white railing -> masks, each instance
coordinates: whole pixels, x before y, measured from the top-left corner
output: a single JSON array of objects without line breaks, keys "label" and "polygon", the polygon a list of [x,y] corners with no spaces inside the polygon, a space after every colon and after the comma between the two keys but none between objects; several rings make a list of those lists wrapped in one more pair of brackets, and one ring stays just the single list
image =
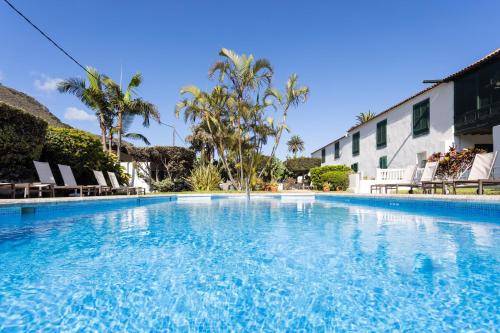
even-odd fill
[{"label": "white railing", "polygon": [[388,181],[392,181],[403,180],[405,175],[406,169],[381,169],[377,168],[376,171],[376,180],[381,182]]}]

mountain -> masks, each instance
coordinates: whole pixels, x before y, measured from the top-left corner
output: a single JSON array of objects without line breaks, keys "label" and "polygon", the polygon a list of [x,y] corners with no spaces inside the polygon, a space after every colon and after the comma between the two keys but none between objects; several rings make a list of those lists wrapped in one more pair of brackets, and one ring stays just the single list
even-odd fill
[{"label": "mountain", "polygon": [[50,112],[47,108],[32,97],[26,94],[11,88],[5,86],[0,83],[0,101],[10,105],[21,109],[33,115],[43,119],[50,125],[48,126],[69,128],[72,127],[64,123],[58,118]]}]

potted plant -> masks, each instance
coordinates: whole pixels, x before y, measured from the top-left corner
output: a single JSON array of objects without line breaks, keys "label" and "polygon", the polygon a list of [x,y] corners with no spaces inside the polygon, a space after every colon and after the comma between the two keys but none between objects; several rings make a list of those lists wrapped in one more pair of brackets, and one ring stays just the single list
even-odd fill
[{"label": "potted plant", "polygon": [[329,192],[330,190],[330,184],[328,182],[324,182],[323,185],[323,192]]},{"label": "potted plant", "polygon": [[277,192],[278,190],[278,183],[275,181],[271,181],[269,185],[269,188],[271,192]]}]

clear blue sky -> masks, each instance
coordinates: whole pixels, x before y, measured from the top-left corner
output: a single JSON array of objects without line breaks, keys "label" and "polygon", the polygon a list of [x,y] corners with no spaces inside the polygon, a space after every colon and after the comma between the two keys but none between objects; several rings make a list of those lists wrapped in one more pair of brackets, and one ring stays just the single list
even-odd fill
[{"label": "clear blue sky", "polygon": [[[423,88],[422,80],[440,78],[467,65],[500,46],[500,1],[253,1],[64,1],[46,0],[42,1],[10,0],[22,11],[85,65],[90,65],[118,80],[122,65],[125,79],[138,70],[145,76],[140,95],[158,105],[164,122],[174,124],[183,138],[189,133],[189,126],[174,117],[174,105],[179,99],[179,89],[188,83],[208,87],[207,71],[221,47],[270,59],[275,69],[275,84],[281,88],[289,74],[298,73],[301,82],[310,86],[311,93],[309,101],[289,115],[289,128],[305,140],[307,154],[343,134],[354,122],[355,115],[368,110],[379,112]],[[78,109],[91,113],[73,96],[60,94],[52,89],[57,79],[83,75],[82,71],[29,26],[0,0],[0,82],[34,96],[60,118],[75,127],[98,133],[97,122],[87,119]],[[172,129],[156,125],[143,129],[138,119],[134,131],[145,133],[154,144],[171,144]],[[278,156],[285,157],[287,135],[281,145]]]}]

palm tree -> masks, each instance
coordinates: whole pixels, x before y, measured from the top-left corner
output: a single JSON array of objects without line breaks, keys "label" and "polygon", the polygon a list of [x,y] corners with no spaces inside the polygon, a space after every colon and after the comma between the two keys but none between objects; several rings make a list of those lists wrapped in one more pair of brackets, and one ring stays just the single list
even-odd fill
[{"label": "palm tree", "polygon": [[287,143],[288,149],[288,151],[293,153],[294,157],[295,159],[297,154],[299,152],[305,151],[304,150],[304,141],[297,135],[293,135],[289,140]]},{"label": "palm tree", "polygon": [[159,122],[160,120],[160,115],[155,105],[149,102],[135,96],[136,94],[135,90],[142,82],[142,77],[140,73],[136,73],[130,80],[125,91],[122,90],[121,86],[108,77],[104,78],[104,83],[105,83],[110,105],[116,114],[117,149],[117,155],[118,161],[120,161],[121,153],[121,147],[122,137],[124,133],[124,118],[128,116],[141,116],[143,119],[143,126],[148,128],[151,118]]},{"label": "palm tree", "polygon": [[[141,141],[146,145],[151,145],[151,144],[147,138],[147,137],[142,134],[138,133],[130,132],[129,129],[132,124],[134,117],[133,115],[129,114],[125,114],[123,118],[123,124],[122,137],[128,139]],[[110,131],[110,133],[114,134],[118,134],[118,129],[116,127],[112,127]],[[111,136],[111,140],[112,142],[112,138]]]},{"label": "palm tree", "polygon": [[[261,120],[264,108],[266,107],[265,103],[260,104],[259,97],[259,89],[269,87],[273,74],[273,70],[270,62],[266,59],[256,59],[251,55],[239,55],[230,50],[223,48],[219,54],[222,58],[222,60],[215,62],[209,70],[209,78],[218,74],[220,83],[227,86],[235,102],[229,106],[230,114],[229,120],[235,131],[237,142],[237,152],[240,176],[240,184],[244,183],[248,198],[250,194],[250,183],[251,173],[253,169],[256,155],[260,143],[263,125],[262,123],[256,124]],[[247,167],[246,174],[244,168]],[[246,156],[247,161],[244,160]]]},{"label": "palm tree", "polygon": [[101,141],[103,150],[106,151],[106,145],[107,125],[112,117],[112,113],[106,93],[103,87],[103,83],[105,76],[100,74],[96,69],[87,66],[87,79],[89,83],[88,86],[85,79],[77,78],[70,78],[59,83],[58,88],[59,92],[64,93],[70,93],[78,97],[83,104],[94,110],[99,121],[99,125],[101,130]]},{"label": "palm tree", "polygon": [[207,130],[211,137],[211,141],[213,142],[218,155],[227,173],[229,180],[235,188],[241,189],[241,183],[236,182],[233,176],[228,157],[236,141],[234,129],[230,125],[228,105],[235,105],[235,100],[228,92],[226,88],[221,86],[215,86],[210,93],[201,90],[195,86],[186,86],[181,89],[181,94],[189,96],[176,104],[175,111],[177,118],[183,110],[185,121],[195,123],[199,121],[201,126]]},{"label": "palm tree", "polygon": [[[266,164],[266,168],[270,164],[274,157],[281,138],[282,133],[285,128],[288,132],[288,128],[286,124],[286,120],[288,111],[291,106],[297,107],[301,103],[305,103],[309,94],[309,89],[307,86],[297,87],[298,77],[296,74],[292,74],[288,79],[285,88],[285,96],[282,95],[277,89],[271,88],[267,90],[265,98],[274,97],[283,110],[283,114],[281,122],[279,126],[276,130],[276,133],[273,148],[267,163]],[[261,176],[265,169],[264,167],[261,171],[259,176]]]},{"label": "palm tree", "polygon": [[373,112],[369,111],[366,113],[362,112],[358,115],[356,117],[357,121],[357,125],[360,125],[374,118],[375,116],[375,114]]}]

